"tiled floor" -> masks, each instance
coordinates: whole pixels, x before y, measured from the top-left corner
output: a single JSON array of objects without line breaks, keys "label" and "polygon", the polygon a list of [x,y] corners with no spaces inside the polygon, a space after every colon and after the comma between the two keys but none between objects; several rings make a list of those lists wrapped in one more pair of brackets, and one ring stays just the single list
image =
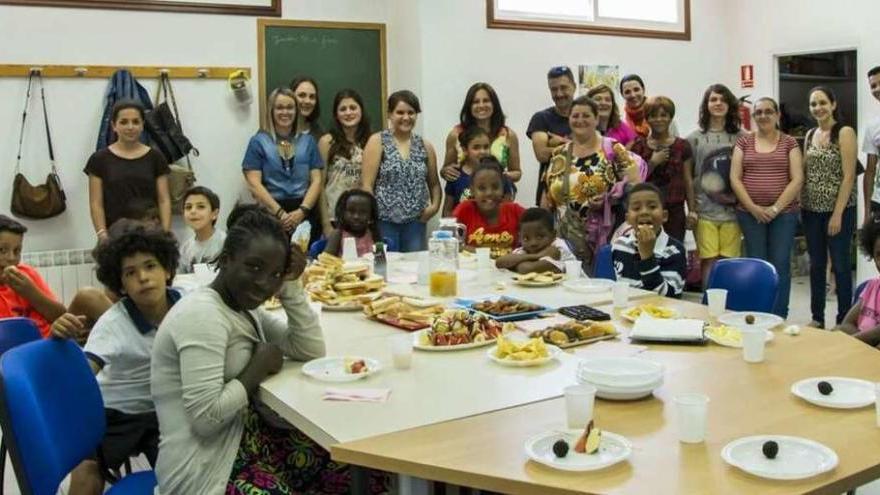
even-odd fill
[{"label": "tiled floor", "polygon": [[[790,322],[800,324],[806,324],[810,322],[810,305],[809,282],[805,276],[793,279],[790,303]],[[11,464],[7,463],[5,485],[5,493],[9,495],[20,495],[16,483]],[[858,495],[880,495],[880,479],[858,489]],[[826,311],[826,321],[828,325],[833,324],[836,307],[836,300],[833,295],[827,298]],[[694,301],[699,301],[702,295],[694,293],[686,293],[685,298]],[[67,494],[66,485],[58,493]],[[137,465],[134,469],[141,469]]]}]

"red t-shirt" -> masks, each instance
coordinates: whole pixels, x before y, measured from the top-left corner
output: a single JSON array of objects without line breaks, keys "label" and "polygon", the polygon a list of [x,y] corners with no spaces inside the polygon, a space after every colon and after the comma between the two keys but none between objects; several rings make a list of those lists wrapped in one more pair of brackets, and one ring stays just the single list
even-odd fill
[{"label": "red t-shirt", "polygon": [[[0,284],[0,318],[15,317],[26,317],[35,322],[44,338],[50,336],[50,323],[33,307],[29,301],[17,293],[10,287],[6,285]],[[17,264],[18,270],[30,279],[41,292],[50,298],[56,299],[50,288],[35,269],[28,265],[24,264]]]},{"label": "red t-shirt", "polygon": [[467,200],[462,202],[454,209],[453,214],[459,222],[465,225],[467,229],[466,242],[468,246],[493,248],[493,254],[500,255],[511,252],[518,244],[518,237],[519,220],[524,211],[522,206],[514,202],[504,202],[500,204],[498,222],[494,225],[489,225],[481,214],[474,200]]}]

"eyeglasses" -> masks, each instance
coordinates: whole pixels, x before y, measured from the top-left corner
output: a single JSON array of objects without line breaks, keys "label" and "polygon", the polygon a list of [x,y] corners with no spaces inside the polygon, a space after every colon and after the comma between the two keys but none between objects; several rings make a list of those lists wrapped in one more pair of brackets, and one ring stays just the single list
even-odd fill
[{"label": "eyeglasses", "polygon": [[557,66],[551,68],[548,72],[548,78],[555,78],[565,76],[573,77],[572,72],[570,68],[566,66]]}]

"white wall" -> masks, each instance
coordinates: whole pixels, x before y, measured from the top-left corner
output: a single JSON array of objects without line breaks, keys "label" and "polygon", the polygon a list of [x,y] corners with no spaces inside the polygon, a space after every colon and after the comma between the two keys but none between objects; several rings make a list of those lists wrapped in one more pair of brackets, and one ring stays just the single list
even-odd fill
[{"label": "white wall", "polygon": [[[876,0],[840,0],[831,7],[826,3],[789,0],[776,0],[772,2],[761,0],[738,0],[736,9],[731,9],[731,20],[737,31],[731,34],[732,57],[730,61],[731,65],[754,64],[755,84],[753,95],[770,95],[778,98],[774,55],[830,51],[842,49],[857,49],[858,65],[858,84],[857,99],[860,149],[862,133],[866,124],[872,119],[880,116],[880,105],[870,96],[865,75],[870,68],[880,64],[880,45],[877,41],[877,18],[878,6]],[[873,263],[859,254],[858,281],[874,277],[877,273]],[[861,196],[861,183],[858,190]],[[860,200],[859,209],[862,217]]]},{"label": "white wall", "polygon": [[[256,19],[252,17],[236,16],[0,6],[0,63],[131,65],[247,66],[257,73]],[[31,228],[24,243],[27,251],[90,247],[95,240],[88,212],[86,176],[81,171],[94,148],[106,81],[98,79],[46,79],[50,114],[60,174],[68,196],[68,211],[56,218],[25,223]],[[239,166],[248,140],[258,126],[258,105],[243,109],[234,106],[224,80],[181,80],[174,83],[185,131],[202,153],[194,162],[198,181],[219,193],[224,216],[244,189]],[[0,191],[0,212],[8,213],[20,118],[25,92],[25,79],[0,78],[0,164]],[[388,23],[389,0],[300,0],[285,3],[283,18]],[[23,162],[29,166],[28,177],[34,183],[43,181],[48,168],[39,107],[32,103]],[[398,65],[395,44],[391,42],[393,27],[389,24],[389,86],[394,87],[395,76],[402,73],[407,84],[412,76]],[[153,93],[156,80],[143,80],[143,84]],[[185,232],[181,225],[176,225],[178,233]]]}]

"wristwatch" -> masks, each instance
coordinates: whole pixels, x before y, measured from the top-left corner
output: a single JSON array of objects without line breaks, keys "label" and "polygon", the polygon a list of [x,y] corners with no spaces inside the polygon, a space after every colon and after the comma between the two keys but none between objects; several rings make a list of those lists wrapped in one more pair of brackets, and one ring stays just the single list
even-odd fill
[{"label": "wristwatch", "polygon": [[299,207],[305,214],[306,215],[310,214],[311,210],[311,208],[305,205],[300,205]]}]

